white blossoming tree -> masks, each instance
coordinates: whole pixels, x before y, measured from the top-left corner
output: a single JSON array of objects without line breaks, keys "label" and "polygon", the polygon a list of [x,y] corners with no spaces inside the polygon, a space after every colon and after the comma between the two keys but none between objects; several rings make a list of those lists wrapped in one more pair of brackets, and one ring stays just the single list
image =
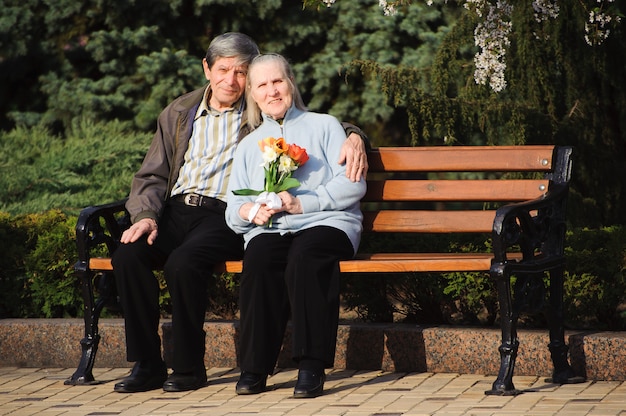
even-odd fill
[{"label": "white blossoming tree", "polygon": [[[513,25],[512,19],[515,2],[508,0],[459,0],[467,10],[476,15],[478,19],[474,32],[474,41],[478,49],[474,57],[475,69],[474,76],[476,83],[484,85],[488,84],[494,92],[500,92],[506,88],[506,82],[504,74],[506,67],[506,55],[507,49],[510,45],[510,36]],[[610,34],[613,26],[621,21],[621,15],[615,4],[615,0],[592,0],[587,3],[579,0],[579,6],[585,10],[587,17],[582,34],[586,43],[591,46],[602,44]],[[536,22],[542,24],[559,17],[560,5],[558,0],[533,0],[531,4]],[[409,4],[412,0],[379,0],[379,5],[384,15],[388,16],[398,14],[398,9]],[[338,0],[304,0],[305,5],[313,5],[330,7]],[[430,6],[434,5],[434,0],[426,0],[425,3]],[[569,0],[566,4],[570,6],[576,2]],[[541,39],[542,35],[536,34],[537,39]],[[527,3],[522,6],[527,8]],[[442,1],[448,4],[448,0]]]}]

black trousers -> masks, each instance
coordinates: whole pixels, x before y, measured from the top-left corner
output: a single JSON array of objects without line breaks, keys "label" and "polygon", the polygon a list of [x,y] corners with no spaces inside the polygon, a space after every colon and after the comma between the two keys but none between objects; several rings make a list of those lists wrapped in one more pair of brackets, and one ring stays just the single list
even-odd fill
[{"label": "black trousers", "polygon": [[293,358],[297,362],[304,358],[320,360],[327,367],[333,367],[338,324],[340,283],[339,260],[353,257],[353,248],[345,232],[331,227],[322,226],[283,236],[273,233],[268,233],[257,236],[250,241],[244,254],[243,271],[241,278],[240,297],[240,366],[243,371],[267,374],[272,374],[280,351],[287,322],[291,316],[293,332]]},{"label": "black trousers", "polygon": [[114,254],[112,260],[118,290],[124,314],[128,361],[153,360],[161,359],[161,341],[158,333],[160,313],[159,306],[159,285],[153,271],[162,267],[172,302],[172,322],[173,362],[167,364],[177,372],[191,372],[204,370],[205,334],[203,329],[208,299],[207,289],[209,277],[216,263],[232,259],[241,259],[243,254],[242,238],[228,228],[225,222],[223,209],[203,207],[190,207],[181,202],[171,201],[166,207],[159,223],[159,233],[154,245],[148,245],[145,238],[134,243],[121,245]]}]

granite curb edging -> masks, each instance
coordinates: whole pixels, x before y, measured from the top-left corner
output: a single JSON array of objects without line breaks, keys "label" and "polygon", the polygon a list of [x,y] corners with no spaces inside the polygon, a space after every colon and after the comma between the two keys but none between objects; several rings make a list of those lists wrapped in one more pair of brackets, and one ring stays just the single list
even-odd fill
[{"label": "granite curb edging", "polygon": [[[500,329],[438,326],[429,327],[406,324],[343,323],[339,325],[334,368],[341,369],[497,375],[499,364]],[[77,366],[80,359],[80,340],[84,335],[84,323],[82,319],[1,319],[0,324],[0,367],[13,367],[72,368]],[[590,380],[626,381],[626,332],[566,331],[566,341],[570,347],[570,361],[574,371]],[[549,340],[547,330],[518,330],[520,344],[514,375],[551,377],[552,366],[548,347]],[[238,321],[211,321],[205,323],[206,339],[205,363],[207,367],[237,367]],[[101,319],[99,326],[101,338],[94,367],[131,367],[125,358],[124,323],[122,319]],[[171,356],[171,322],[163,321],[161,327],[165,361]],[[290,357],[290,332],[289,328],[277,366],[285,368],[294,367]]]}]

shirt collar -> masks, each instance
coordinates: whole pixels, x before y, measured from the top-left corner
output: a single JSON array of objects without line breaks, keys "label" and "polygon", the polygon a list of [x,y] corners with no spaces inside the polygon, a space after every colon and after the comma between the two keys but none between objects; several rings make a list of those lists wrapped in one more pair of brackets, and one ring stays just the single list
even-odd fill
[{"label": "shirt collar", "polygon": [[[207,85],[203,95],[203,98],[199,106],[194,119],[195,121],[199,118],[208,114],[219,115],[223,113],[213,109],[210,107],[209,103],[212,92],[210,85]],[[230,108],[224,111],[225,112],[235,111],[238,113],[242,113],[245,108],[245,97],[243,93],[239,100],[233,104]]]}]

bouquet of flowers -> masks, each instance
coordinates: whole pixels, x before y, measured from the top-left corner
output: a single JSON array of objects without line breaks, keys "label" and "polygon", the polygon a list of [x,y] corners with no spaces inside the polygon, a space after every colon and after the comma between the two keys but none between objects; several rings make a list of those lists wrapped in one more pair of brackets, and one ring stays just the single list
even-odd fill
[{"label": "bouquet of flowers", "polygon": [[[287,144],[284,138],[278,138],[268,137],[258,142],[262,154],[263,160],[262,166],[265,173],[265,181],[263,190],[242,189],[232,191],[236,195],[257,195],[258,197],[255,202],[255,208],[251,210],[248,220],[252,221],[261,204],[265,204],[270,208],[278,208],[283,205],[277,193],[299,186],[300,182],[296,179],[292,177],[292,173],[300,166],[304,164],[309,158],[305,149],[293,144]],[[271,228],[271,220],[269,225]]]}]

